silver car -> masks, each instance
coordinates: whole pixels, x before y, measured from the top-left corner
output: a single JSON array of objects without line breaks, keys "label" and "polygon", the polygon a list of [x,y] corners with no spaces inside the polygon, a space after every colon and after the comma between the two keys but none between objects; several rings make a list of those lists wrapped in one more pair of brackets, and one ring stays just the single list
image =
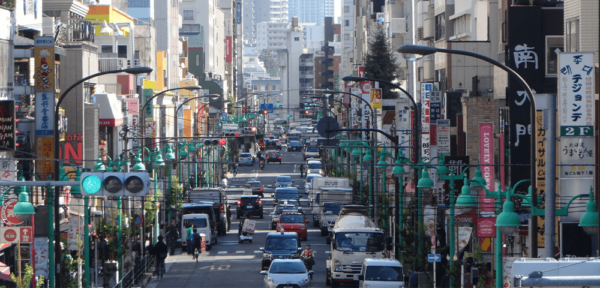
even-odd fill
[{"label": "silver car", "polygon": [[315,273],[312,271],[307,271],[303,261],[299,259],[276,259],[271,262],[271,264],[268,271],[261,271],[261,275],[265,275],[265,283],[267,288],[286,287],[300,287],[298,288],[306,287],[310,287],[311,282],[310,275]]},{"label": "silver car", "polygon": [[238,161],[239,166],[240,165],[246,165],[253,166],[254,162],[254,157],[249,153],[240,153]]}]

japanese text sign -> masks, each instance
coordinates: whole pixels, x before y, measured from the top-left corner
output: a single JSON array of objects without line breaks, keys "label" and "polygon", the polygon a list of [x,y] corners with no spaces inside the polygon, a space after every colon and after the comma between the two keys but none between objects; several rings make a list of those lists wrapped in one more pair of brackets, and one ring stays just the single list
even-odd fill
[{"label": "japanese text sign", "polygon": [[33,231],[31,226],[20,226],[18,227],[0,227],[0,242],[5,243],[15,243],[19,242],[24,243],[29,243],[33,242]]},{"label": "japanese text sign", "polygon": [[0,100],[0,150],[7,150],[14,151],[16,147],[16,125],[15,116],[15,100]]},{"label": "japanese text sign", "polygon": [[593,53],[589,52],[561,52],[558,57],[559,71],[558,76],[559,112],[559,116],[561,136],[593,136],[594,114],[594,62]]},{"label": "japanese text sign", "polygon": [[373,109],[382,109],[382,89],[378,88],[377,89],[373,88],[375,89],[371,89],[370,93],[371,95],[371,105]]},{"label": "japanese text sign", "polygon": [[35,37],[35,50],[34,48],[35,65],[34,69],[35,87],[36,91],[48,91],[52,92],[55,91],[55,66],[54,41],[52,36]]},{"label": "japanese text sign", "polygon": [[480,238],[489,238],[496,237],[496,230],[495,223],[496,218],[477,218],[477,237]]},{"label": "japanese text sign", "polygon": [[450,155],[450,120],[446,119],[440,119],[438,120],[437,121],[437,131],[436,135],[437,137],[438,155]]},{"label": "japanese text sign", "polygon": [[42,92],[36,92],[36,101],[35,110],[36,120],[35,118],[36,134],[38,136],[54,136],[54,122],[55,100],[55,93],[48,91],[44,91]]}]

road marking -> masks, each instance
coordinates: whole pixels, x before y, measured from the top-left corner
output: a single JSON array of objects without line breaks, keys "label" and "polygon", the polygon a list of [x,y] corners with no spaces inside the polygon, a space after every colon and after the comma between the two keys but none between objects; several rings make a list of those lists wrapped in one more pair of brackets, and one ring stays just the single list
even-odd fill
[{"label": "road marking", "polygon": [[215,269],[214,265],[210,265],[212,266],[206,266],[199,269],[205,269],[214,270]]},{"label": "road marking", "polygon": [[220,251],[216,254],[222,255],[227,254],[227,251]]},{"label": "road marking", "polygon": [[230,265],[228,264],[224,265],[220,265],[218,268],[218,270],[228,270],[230,269]]},{"label": "road marking", "polygon": [[236,254],[243,254],[246,252],[243,250],[240,250],[236,251]]},{"label": "road marking", "polygon": [[326,254],[330,254],[330,251],[325,251]]},{"label": "road marking", "polygon": [[254,250],[254,253],[257,254],[261,254],[264,252],[260,250]]}]

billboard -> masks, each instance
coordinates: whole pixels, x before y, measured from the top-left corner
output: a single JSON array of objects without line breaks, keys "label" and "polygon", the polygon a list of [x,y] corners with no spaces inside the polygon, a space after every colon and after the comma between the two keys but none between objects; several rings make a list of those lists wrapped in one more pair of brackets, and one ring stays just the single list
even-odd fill
[{"label": "billboard", "polygon": [[226,36],[226,61],[227,63],[231,63],[233,59],[233,53],[232,48],[233,50],[232,43],[232,36]]}]

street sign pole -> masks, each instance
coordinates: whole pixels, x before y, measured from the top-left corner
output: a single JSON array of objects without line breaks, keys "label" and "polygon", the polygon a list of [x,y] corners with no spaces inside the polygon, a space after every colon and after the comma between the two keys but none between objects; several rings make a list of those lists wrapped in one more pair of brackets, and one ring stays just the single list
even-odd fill
[{"label": "street sign pole", "polygon": [[[435,246],[436,241],[436,237],[434,233],[432,233],[431,238],[431,245],[432,245],[431,249],[431,253],[435,255],[436,253],[436,244]],[[436,262],[433,262],[433,288],[436,288]]]}]

